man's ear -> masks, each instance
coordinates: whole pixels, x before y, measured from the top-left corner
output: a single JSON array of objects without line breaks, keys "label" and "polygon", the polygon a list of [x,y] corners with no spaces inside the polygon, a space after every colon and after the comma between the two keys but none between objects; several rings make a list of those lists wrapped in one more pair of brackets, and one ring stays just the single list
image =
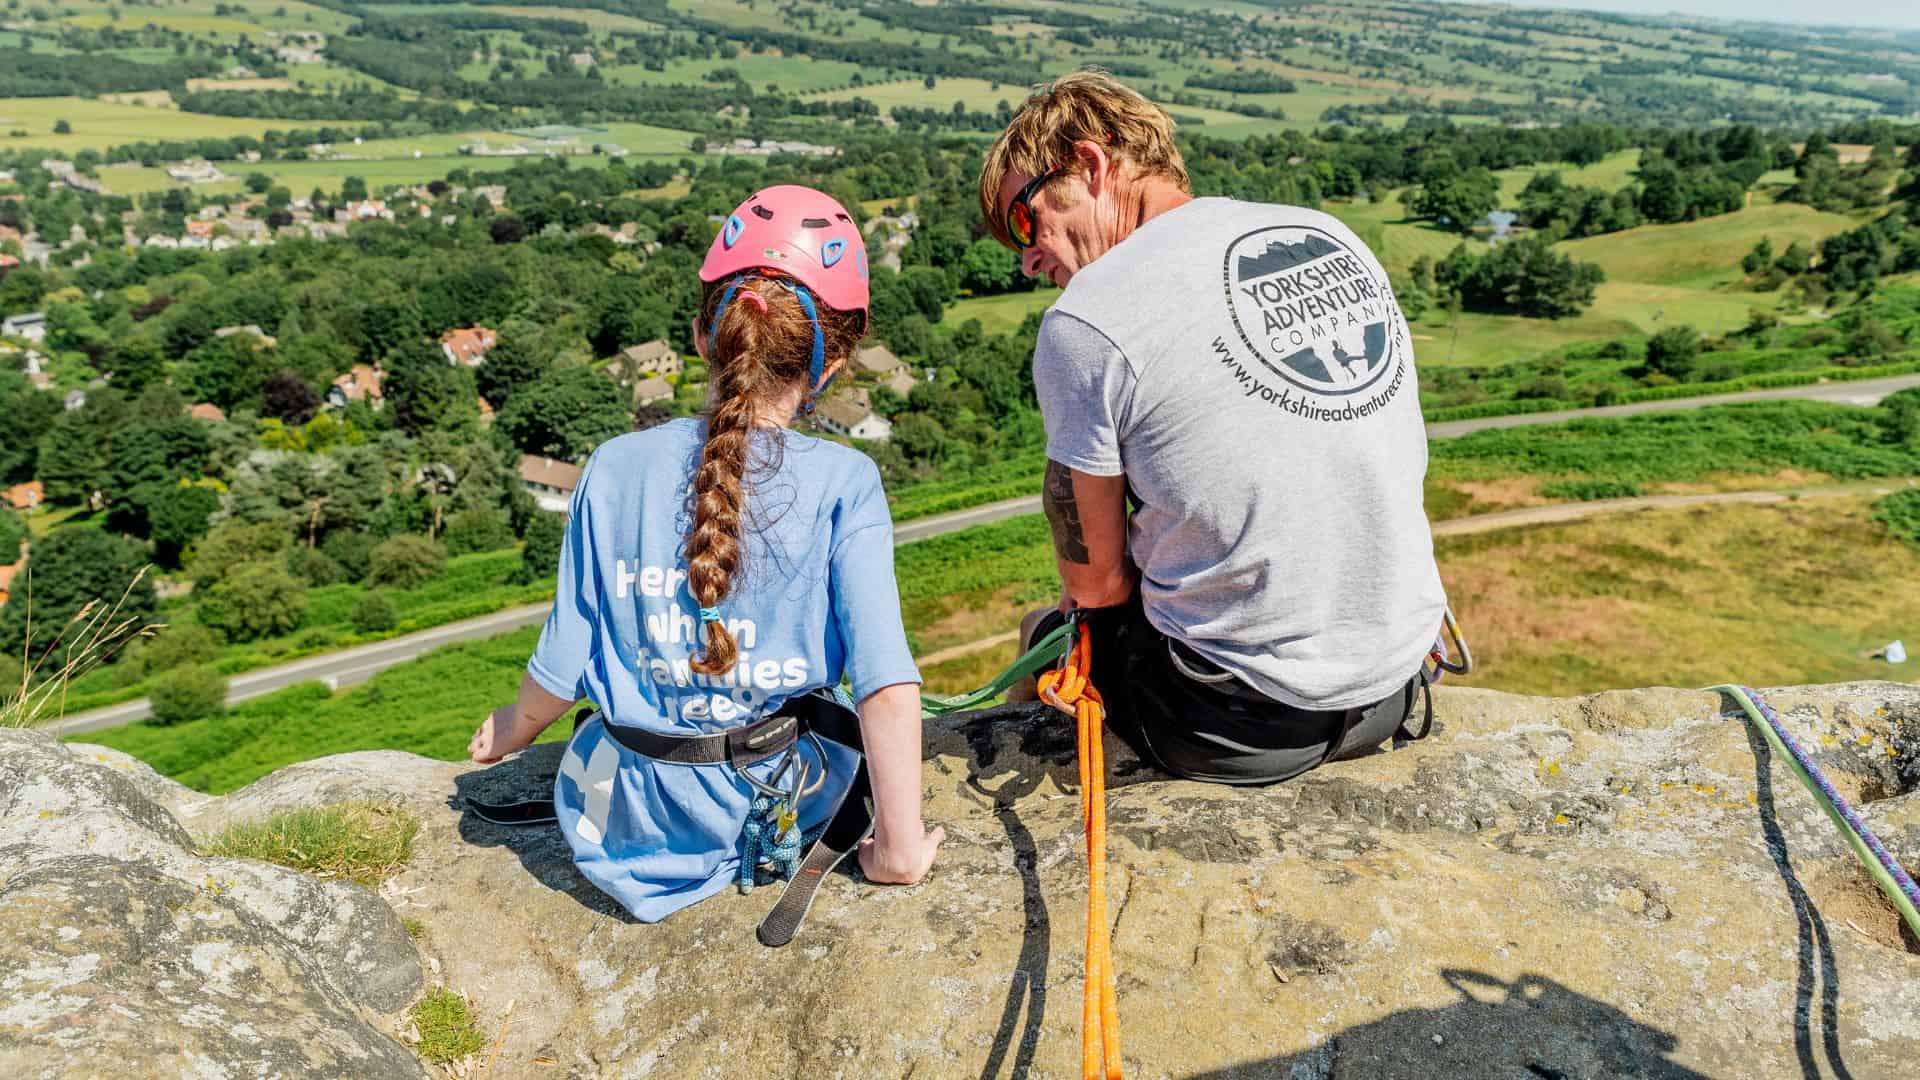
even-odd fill
[{"label": "man's ear", "polygon": [[695,344],[696,351],[703,363],[708,361],[708,341],[706,335],[702,334],[699,317],[695,316],[690,320],[691,336]]},{"label": "man's ear", "polygon": [[1096,198],[1113,182],[1117,163],[1107,152],[1105,147],[1093,140],[1080,140],[1073,145],[1075,168],[1085,179],[1089,194]]}]

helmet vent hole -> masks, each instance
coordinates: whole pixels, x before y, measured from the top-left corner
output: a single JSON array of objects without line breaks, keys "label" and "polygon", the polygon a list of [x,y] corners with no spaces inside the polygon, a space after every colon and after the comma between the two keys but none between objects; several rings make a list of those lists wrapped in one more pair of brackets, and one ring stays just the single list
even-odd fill
[{"label": "helmet vent hole", "polygon": [[835,217],[839,220],[850,224],[852,223],[851,219],[847,214],[836,212]]},{"label": "helmet vent hole", "polygon": [[763,220],[771,221],[775,216],[774,212],[764,207],[755,205],[751,211],[757,216]]},{"label": "helmet vent hole", "polygon": [[805,218],[802,223],[804,228],[817,229],[828,228],[831,224],[827,219],[821,218]]}]

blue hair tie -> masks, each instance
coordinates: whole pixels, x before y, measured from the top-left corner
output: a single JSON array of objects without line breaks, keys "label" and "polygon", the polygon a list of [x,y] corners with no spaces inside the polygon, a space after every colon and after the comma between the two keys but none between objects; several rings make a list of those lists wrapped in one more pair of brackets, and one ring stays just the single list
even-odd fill
[{"label": "blue hair tie", "polygon": [[703,624],[708,623],[721,622],[721,616],[717,607],[701,607],[699,610],[699,616]]}]

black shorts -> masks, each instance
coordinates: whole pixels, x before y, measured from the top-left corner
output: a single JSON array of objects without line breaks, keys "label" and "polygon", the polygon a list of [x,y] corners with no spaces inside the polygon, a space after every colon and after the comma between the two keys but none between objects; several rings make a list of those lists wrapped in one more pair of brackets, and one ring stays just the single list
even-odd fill
[{"label": "black shorts", "polygon": [[[1090,632],[1093,663],[1091,677],[1106,705],[1107,723],[1143,761],[1177,777],[1228,784],[1266,784],[1291,779],[1328,761],[1362,754],[1394,737],[1413,715],[1423,684],[1417,672],[1403,688],[1368,706],[1351,710],[1315,711],[1273,701],[1149,624],[1137,593],[1127,605],[1079,611]],[[1043,618],[1029,638],[1029,644],[1060,626],[1066,617],[1056,611]]]}]

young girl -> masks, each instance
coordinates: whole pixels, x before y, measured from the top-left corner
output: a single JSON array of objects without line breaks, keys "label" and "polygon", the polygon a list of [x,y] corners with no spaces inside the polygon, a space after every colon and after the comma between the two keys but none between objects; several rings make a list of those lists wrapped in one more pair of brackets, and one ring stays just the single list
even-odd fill
[{"label": "young girl", "polygon": [[[920,813],[920,680],[905,639],[894,576],[891,519],[876,467],[858,451],[789,431],[792,420],[822,392],[866,330],[867,266],[860,233],[840,203],[810,188],[777,185],[750,196],[729,218],[699,271],[707,291],[692,333],[711,374],[707,414],[612,439],[590,457],[571,505],[553,610],[523,680],[517,704],[494,711],[469,744],[473,760],[488,763],[524,747],[582,697],[601,709],[573,735],[555,784],[555,810],[582,873],[642,921],[656,921],[723,888],[736,877],[754,787],[733,764],[679,764],[638,753],[608,733],[615,724],[627,742],[738,729],[775,713],[788,698],[850,679],[869,767],[875,812],[875,834],[858,850],[861,868],[870,882],[913,884],[928,870],[944,831],[924,829]],[[813,778],[826,768],[826,785],[799,801],[796,828],[809,829],[829,817],[852,780],[857,760],[845,746],[802,739],[798,746]],[[763,782],[789,788],[792,772],[775,779],[778,757],[745,768]]]}]

